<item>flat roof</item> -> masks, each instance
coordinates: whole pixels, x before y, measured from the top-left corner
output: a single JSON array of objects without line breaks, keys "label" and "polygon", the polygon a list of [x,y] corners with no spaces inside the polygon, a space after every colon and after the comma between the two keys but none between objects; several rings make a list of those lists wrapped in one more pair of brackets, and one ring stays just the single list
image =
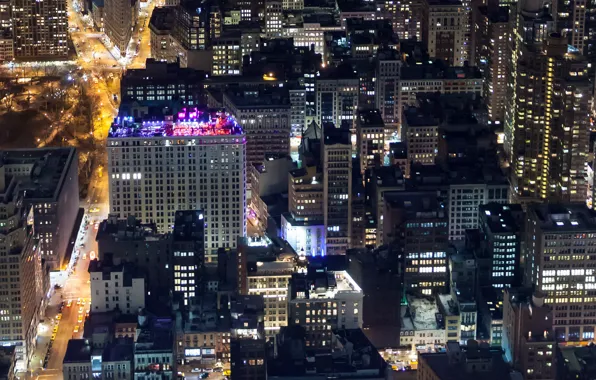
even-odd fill
[{"label": "flat roof", "polygon": [[91,347],[87,339],[70,339],[68,342],[66,352],[62,363],[86,363],[90,364],[91,352]]},{"label": "flat roof", "polygon": [[68,171],[74,163],[78,165],[76,161],[76,149],[70,147],[66,148],[45,148],[4,150],[0,151],[0,167],[5,167],[5,170],[12,166],[27,166],[30,170],[26,172],[11,173],[11,175],[17,178],[19,190],[23,192],[24,198],[28,200],[44,200],[57,201],[67,177]]},{"label": "flat roof", "polygon": [[592,232],[596,231],[596,210],[589,209],[585,204],[532,204],[528,205],[528,212],[532,212],[541,229],[546,232],[555,233],[577,232],[581,231]]},{"label": "flat roof", "polygon": [[139,120],[132,117],[117,117],[110,129],[108,137],[113,138],[146,137],[146,138],[157,137],[197,137],[220,136],[238,136],[243,135],[243,130],[234,117],[221,111],[205,111],[194,108],[183,108],[175,115],[166,115],[161,118],[153,120]]}]

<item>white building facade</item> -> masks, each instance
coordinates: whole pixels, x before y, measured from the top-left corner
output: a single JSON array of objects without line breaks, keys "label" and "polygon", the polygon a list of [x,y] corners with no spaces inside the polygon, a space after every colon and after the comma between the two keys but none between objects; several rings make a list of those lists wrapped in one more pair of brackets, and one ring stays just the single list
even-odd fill
[{"label": "white building facade", "polygon": [[[218,247],[235,248],[237,236],[246,236],[246,203],[245,134],[232,117],[222,114],[201,115],[200,111],[193,109],[180,112],[175,122],[172,118],[143,124],[119,120],[113,125],[108,138],[108,165],[110,204],[110,212],[125,218],[132,214],[144,223],[155,222],[160,232],[170,232],[174,224],[174,218],[176,210],[204,210],[205,226],[205,254],[207,262],[216,260]],[[209,121],[199,121],[198,117],[207,117]]]}]

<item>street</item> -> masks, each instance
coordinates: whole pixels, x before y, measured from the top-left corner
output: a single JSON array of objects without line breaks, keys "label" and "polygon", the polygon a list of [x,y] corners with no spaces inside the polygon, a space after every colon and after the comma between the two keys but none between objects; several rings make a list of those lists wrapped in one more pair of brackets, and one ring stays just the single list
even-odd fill
[{"label": "street", "polygon": [[[106,46],[105,34],[92,31],[89,27],[89,19],[82,16],[78,10],[75,1],[68,1],[69,28],[78,58],[76,63],[81,71],[81,76],[73,79],[85,84],[95,97],[97,111],[91,133],[96,147],[92,153],[95,159],[87,198],[81,201],[81,205],[85,210],[85,216],[75,246],[75,251],[71,257],[72,269],[61,289],[56,289],[51,296],[45,317],[38,330],[37,346],[26,373],[20,373],[20,379],[63,379],[62,370],[62,363],[69,339],[82,337],[85,317],[90,307],[90,289],[88,267],[92,252],[97,255],[96,224],[107,217],[109,210],[107,171],[107,157],[105,143],[110,125],[117,114],[118,101],[120,97],[119,81],[126,67],[139,68],[144,67],[146,59],[150,57],[150,42],[149,19],[154,6],[152,1],[141,9],[137,26],[133,32],[133,41],[125,58],[115,57]],[[57,125],[46,138],[37,140],[38,146],[45,146],[53,141],[61,128]],[[70,65],[68,69],[57,67],[59,75],[70,76],[73,69]],[[222,379],[221,374],[212,373],[209,379]],[[26,65],[15,68],[25,74]],[[60,304],[64,305],[60,313]]]}]

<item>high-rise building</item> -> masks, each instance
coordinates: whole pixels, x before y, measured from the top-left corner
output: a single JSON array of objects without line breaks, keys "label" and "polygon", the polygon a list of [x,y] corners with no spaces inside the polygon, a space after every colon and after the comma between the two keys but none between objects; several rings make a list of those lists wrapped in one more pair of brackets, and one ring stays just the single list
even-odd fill
[{"label": "high-rise building", "polygon": [[352,149],[349,130],[345,127],[336,128],[332,125],[324,125],[324,136],[321,150],[323,158],[324,208],[324,224],[326,228],[326,241],[325,248],[327,254],[344,254],[350,246],[352,215],[351,207],[352,191]]},{"label": "high-rise building", "polygon": [[593,311],[596,307],[596,299],[593,295],[596,288],[596,271],[592,263],[596,258],[590,247],[596,244],[596,211],[589,209],[583,204],[532,204],[528,206],[525,226],[526,246],[526,254],[523,260],[525,267],[526,285],[535,284],[537,289],[545,293],[545,302],[553,306],[553,324],[556,341],[564,341],[591,340],[594,333],[594,320]]},{"label": "high-rise building", "polygon": [[[328,122],[332,123],[336,126],[340,126],[344,120],[349,123],[350,128],[354,128],[358,101],[359,85],[359,81],[351,67],[340,66],[339,68],[326,70],[321,77],[316,79],[316,92],[317,122],[320,126]],[[331,74],[326,71],[333,71]]]},{"label": "high-rise building", "polygon": [[385,128],[381,114],[378,109],[358,110],[356,126],[356,132],[358,152],[360,159],[360,168],[362,174],[368,168],[382,165],[384,157]]},{"label": "high-rise building", "polygon": [[507,116],[505,132],[505,149],[511,162],[511,180],[513,196],[519,201],[527,201],[541,199],[578,202],[585,201],[587,185],[585,178],[585,167],[589,130],[588,114],[592,96],[588,76],[588,64],[586,60],[568,48],[567,39],[557,34],[551,34],[552,22],[550,16],[534,11],[524,9],[519,16],[519,30],[515,36],[516,49],[513,53],[513,69],[510,86],[513,92],[509,97],[512,102],[511,112]]},{"label": "high-rise building", "polygon": [[384,228],[385,242],[396,242],[399,246],[400,252],[405,261],[404,276],[404,287],[406,291],[430,295],[433,291],[446,292],[448,282],[447,259],[446,253],[448,245],[447,224],[447,217],[444,205],[437,197],[436,192],[407,192],[402,192],[385,193]]},{"label": "high-rise building", "polygon": [[324,185],[322,172],[318,171],[316,166],[306,166],[306,167],[290,171],[288,177],[288,198],[289,208],[288,212],[281,215],[281,237],[287,241],[293,247],[296,252],[311,256],[321,255],[325,252],[324,195]]},{"label": "high-rise building", "polygon": [[266,37],[271,38],[278,38],[282,37],[283,6],[283,2],[280,0],[265,0],[265,33]]},{"label": "high-rise building", "polygon": [[61,268],[70,242],[79,209],[78,162],[78,155],[75,148],[44,148],[42,149],[23,149],[0,151],[0,176],[7,175],[18,179],[20,188],[24,193],[24,200],[33,210],[36,236],[39,240],[38,245],[39,253],[46,262],[46,266],[52,270]]},{"label": "high-rise building", "polygon": [[[2,273],[2,284],[0,288],[0,305],[5,323],[0,333],[1,340],[7,345],[16,346],[16,369],[25,371],[36,347],[37,331],[40,320],[42,304],[46,290],[43,285],[40,249],[33,234],[33,211],[30,205],[26,205],[22,197],[23,191],[19,185],[19,177],[3,166],[0,166],[0,236],[0,256],[4,258],[0,266]],[[26,166],[20,170],[28,171]]]},{"label": "high-rise building", "polygon": [[386,0],[383,2],[382,17],[391,20],[393,30],[397,35],[400,40],[416,39],[418,41],[426,41],[426,32],[427,14],[428,10],[424,1],[416,0],[406,0],[402,1]]},{"label": "high-rise building", "polygon": [[377,63],[375,75],[375,103],[380,112],[385,125],[387,137],[394,133],[398,132],[398,124],[400,117],[401,109],[399,109],[398,97],[399,89],[399,76],[401,64],[398,52],[392,49],[386,49],[378,52],[377,57]]},{"label": "high-rise building", "polygon": [[286,155],[290,153],[290,134],[291,130],[290,119],[291,109],[287,90],[281,89],[277,90],[260,90],[247,87],[226,91],[223,96],[223,106],[243,127],[246,138],[246,164],[262,164],[265,159],[265,154],[279,154]]},{"label": "high-rise building", "polygon": [[242,66],[241,33],[239,32],[231,31],[222,34],[222,35],[212,40],[213,57],[212,68],[212,75],[216,76],[221,75],[238,75],[242,74]]},{"label": "high-rise building", "polygon": [[465,61],[468,59],[467,54],[469,41],[466,41],[466,34],[470,33],[465,29],[469,22],[468,12],[460,0],[428,0],[427,49],[430,56],[439,59],[444,60],[449,66],[463,66]]},{"label": "high-rise building", "polygon": [[13,27],[14,53],[15,59],[24,61],[39,60],[65,60],[68,56],[68,29],[67,2],[63,0],[35,1],[29,0],[14,0],[11,2]]},{"label": "high-rise building", "polygon": [[507,288],[504,293],[503,312],[503,326],[502,347],[505,359],[512,364],[515,369],[524,374],[526,379],[547,379],[552,380],[556,379],[556,358],[557,341],[552,334],[553,314],[551,307],[545,304],[544,294],[537,292],[532,293],[532,289],[522,288]]},{"label": "high-rise building", "polygon": [[566,38],[568,44],[583,54],[589,34],[588,27],[586,18],[589,17],[589,8],[593,8],[592,1],[582,0],[567,1],[563,0],[555,0],[551,2],[552,8],[551,12],[556,25],[556,31]]},{"label": "high-rise building", "polygon": [[245,150],[246,139],[243,131],[234,118],[222,113],[188,108],[172,115],[153,120],[135,121],[131,118],[117,118],[110,130],[108,138],[108,168],[110,195],[110,210],[122,218],[133,215],[143,223],[154,222],[160,232],[168,232],[174,228],[175,212],[179,210],[203,210],[206,226],[205,233],[205,256],[207,262],[216,260],[218,247],[235,248],[237,237],[246,235],[246,204],[245,185],[246,181]]},{"label": "high-rise building", "polygon": [[264,298],[264,328],[266,337],[273,337],[280,332],[280,328],[288,325],[288,303],[287,292],[290,279],[294,271],[296,255],[289,247],[286,242],[276,243],[265,236],[259,239],[249,238],[240,238],[238,249],[238,260],[240,268],[239,276],[243,277],[239,281],[240,288],[239,293],[245,295],[260,296]]},{"label": "high-rise building", "polygon": [[139,10],[140,1],[134,0],[105,0],[104,7],[104,31],[109,40],[116,48],[122,57],[126,56],[128,47],[132,37],[132,31],[136,24]]},{"label": "high-rise building", "polygon": [[479,207],[480,230],[485,242],[484,247],[487,259],[491,261],[490,267],[489,278],[479,277],[480,285],[488,285],[497,288],[512,287],[521,276],[519,272],[523,220],[524,216],[521,205],[513,204],[508,204],[488,203]]},{"label": "high-rise building", "polygon": [[328,351],[332,349],[333,334],[332,329],[353,329],[362,328],[362,310],[364,296],[362,290],[359,286],[346,271],[332,271],[320,266],[310,264],[305,272],[293,274],[289,284],[289,304],[288,309],[289,325],[298,325],[306,327],[306,345],[307,349],[318,351]]},{"label": "high-rise building", "polygon": [[206,223],[203,211],[197,210],[180,210],[175,212],[175,217],[172,242],[172,261],[174,282],[173,287],[173,293],[174,297],[179,297],[184,300],[184,304],[188,305],[190,299],[197,297],[204,291],[203,286],[203,280],[205,253],[205,227]]},{"label": "high-rise building", "polygon": [[439,128],[440,120],[415,107],[409,107],[403,111],[401,132],[403,136],[402,141],[406,141],[407,147],[408,161],[425,165],[433,165],[438,154],[439,134]]},{"label": "high-rise building", "polygon": [[485,78],[484,83],[484,95],[488,110],[488,119],[494,125],[504,125],[507,90],[507,72],[509,55],[509,35],[510,31],[509,12],[508,7],[498,7],[489,11],[488,6],[475,7],[475,24],[472,47],[474,54],[473,64],[483,72]]}]

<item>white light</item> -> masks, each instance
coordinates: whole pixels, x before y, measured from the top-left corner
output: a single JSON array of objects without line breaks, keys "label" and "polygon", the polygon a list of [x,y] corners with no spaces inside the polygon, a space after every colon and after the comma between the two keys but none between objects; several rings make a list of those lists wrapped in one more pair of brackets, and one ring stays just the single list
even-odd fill
[{"label": "white light", "polygon": [[202,220],[204,218],[203,214],[199,214],[199,220]]}]

